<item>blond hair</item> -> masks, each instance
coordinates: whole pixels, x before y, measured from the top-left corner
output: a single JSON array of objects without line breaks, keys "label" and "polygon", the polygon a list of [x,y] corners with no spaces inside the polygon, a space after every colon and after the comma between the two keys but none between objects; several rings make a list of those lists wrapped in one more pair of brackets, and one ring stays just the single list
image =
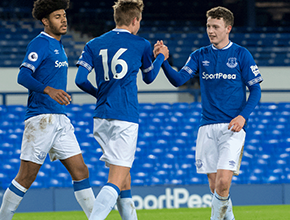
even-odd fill
[{"label": "blond hair", "polygon": [[141,16],[144,6],[143,0],[118,0],[113,7],[114,11],[114,20],[117,26],[123,26],[121,25],[129,26],[133,19],[136,17],[138,21],[140,20]]}]

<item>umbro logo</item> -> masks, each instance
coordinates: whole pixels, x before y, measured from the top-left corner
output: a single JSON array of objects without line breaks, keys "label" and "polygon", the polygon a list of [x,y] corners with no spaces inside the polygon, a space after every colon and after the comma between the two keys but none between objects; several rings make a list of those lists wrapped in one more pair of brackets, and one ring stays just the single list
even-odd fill
[{"label": "umbro logo", "polygon": [[204,61],[202,61],[203,66],[209,66],[210,62],[211,61],[206,60]]},{"label": "umbro logo", "polygon": [[236,163],[234,162],[236,161],[229,161],[229,165],[233,167],[234,167]]},{"label": "umbro logo", "polygon": [[54,50],[55,54],[59,54],[59,50],[56,49]]}]

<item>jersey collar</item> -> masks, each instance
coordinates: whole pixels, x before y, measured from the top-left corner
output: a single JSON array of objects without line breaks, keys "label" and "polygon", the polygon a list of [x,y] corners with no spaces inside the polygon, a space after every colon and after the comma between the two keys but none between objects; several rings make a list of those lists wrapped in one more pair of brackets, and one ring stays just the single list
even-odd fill
[{"label": "jersey collar", "polygon": [[41,34],[46,35],[46,36],[54,39],[56,38],[54,38],[50,35],[43,31],[42,30]]},{"label": "jersey collar", "polygon": [[125,29],[122,29],[116,28],[111,31],[120,32],[126,32],[130,33],[131,32]]},{"label": "jersey collar", "polygon": [[215,50],[225,50],[231,47],[233,43],[230,41],[228,45],[221,49],[219,49],[215,47],[214,46],[212,43],[212,48]]},{"label": "jersey collar", "polygon": [[43,31],[40,33],[42,34],[57,41],[60,42],[61,42],[61,40],[59,41],[47,33]]}]

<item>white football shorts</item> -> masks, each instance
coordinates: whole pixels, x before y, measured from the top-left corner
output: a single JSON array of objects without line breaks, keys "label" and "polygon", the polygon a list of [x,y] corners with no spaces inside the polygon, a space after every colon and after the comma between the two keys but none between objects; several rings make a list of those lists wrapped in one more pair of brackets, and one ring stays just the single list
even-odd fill
[{"label": "white football shorts", "polygon": [[111,164],[119,166],[129,167],[131,168],[133,163],[136,149],[138,132],[139,125],[135,123],[130,122],[111,119],[94,118],[94,136],[97,141],[102,148],[103,154],[100,158],[100,160],[105,162],[108,168]]},{"label": "white football shorts", "polygon": [[234,172],[234,175],[238,175],[239,173],[246,133],[243,129],[239,132],[234,132],[228,129],[229,123],[220,123],[218,124],[213,124],[201,126],[198,131],[196,151],[196,163],[197,173],[202,173],[207,174],[212,173],[216,173],[218,169],[230,170]]},{"label": "white football shorts", "polygon": [[43,164],[44,160],[49,152],[50,160],[53,161],[58,159],[63,160],[81,153],[80,148],[74,133],[74,128],[71,123],[69,118],[62,114],[42,114],[30,118],[25,121],[25,127],[23,135],[20,158],[21,160],[30,161],[39,164]]}]

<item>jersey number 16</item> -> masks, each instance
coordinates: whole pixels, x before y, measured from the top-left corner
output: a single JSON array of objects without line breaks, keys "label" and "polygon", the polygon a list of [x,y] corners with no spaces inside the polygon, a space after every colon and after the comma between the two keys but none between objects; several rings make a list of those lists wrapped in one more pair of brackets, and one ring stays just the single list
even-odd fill
[{"label": "jersey number 16", "polygon": [[[128,49],[120,48],[115,54],[111,62],[111,71],[113,74],[113,78],[117,79],[121,79],[126,75],[128,70],[128,66],[125,60],[118,58]],[[101,49],[99,55],[103,56],[102,57],[102,61],[104,72],[104,79],[105,81],[109,81],[110,80],[109,76],[109,72],[108,53],[108,49]],[[118,73],[116,69],[117,65],[121,65],[122,69],[122,71]]]}]

